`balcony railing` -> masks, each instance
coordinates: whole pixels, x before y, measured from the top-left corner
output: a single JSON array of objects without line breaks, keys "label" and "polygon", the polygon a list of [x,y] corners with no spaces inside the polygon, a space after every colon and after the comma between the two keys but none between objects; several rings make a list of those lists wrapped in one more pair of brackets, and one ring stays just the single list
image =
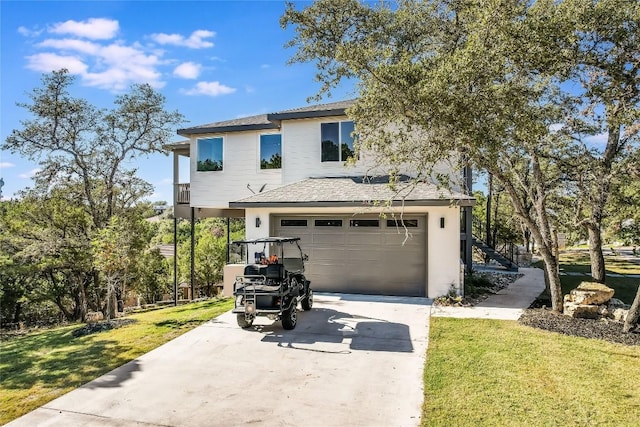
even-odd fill
[{"label": "balcony railing", "polygon": [[180,184],[177,184],[176,204],[190,204],[190,184],[188,183],[184,183]]}]

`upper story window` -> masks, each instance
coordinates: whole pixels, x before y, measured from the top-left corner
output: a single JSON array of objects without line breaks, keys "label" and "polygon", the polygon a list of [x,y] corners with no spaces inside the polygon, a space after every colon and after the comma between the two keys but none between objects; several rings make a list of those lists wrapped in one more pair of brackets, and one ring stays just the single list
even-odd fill
[{"label": "upper story window", "polygon": [[281,140],[281,134],[270,134],[268,135],[260,135],[260,169],[281,169],[282,165]]},{"label": "upper story window", "polygon": [[214,137],[216,138],[197,139],[197,171],[223,171],[223,137]]},{"label": "upper story window", "polygon": [[321,162],[341,161],[344,162],[350,157],[354,157],[354,139],[352,135],[354,128],[354,121],[343,121],[343,122],[321,123]]}]

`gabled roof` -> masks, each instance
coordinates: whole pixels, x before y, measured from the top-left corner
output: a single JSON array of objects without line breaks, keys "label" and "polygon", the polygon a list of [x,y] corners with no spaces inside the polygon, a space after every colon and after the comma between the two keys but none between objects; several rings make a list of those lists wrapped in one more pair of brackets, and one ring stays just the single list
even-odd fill
[{"label": "gabled roof", "polygon": [[394,189],[390,188],[388,177],[369,178],[361,177],[313,178],[307,179],[229,203],[229,207],[234,208],[263,207],[294,207],[311,206],[315,207],[342,206],[370,206],[381,205],[390,202],[394,205],[417,206],[447,206],[453,202],[462,206],[472,206],[476,200],[471,196],[439,188],[431,183],[414,181],[406,177],[396,184]]},{"label": "gabled roof", "polygon": [[191,135],[258,130],[279,129],[281,120],[307,118],[339,116],[344,115],[346,109],[354,104],[355,100],[348,100],[330,103],[314,105],[273,113],[264,114],[211,123],[177,130],[178,135],[187,137]]}]

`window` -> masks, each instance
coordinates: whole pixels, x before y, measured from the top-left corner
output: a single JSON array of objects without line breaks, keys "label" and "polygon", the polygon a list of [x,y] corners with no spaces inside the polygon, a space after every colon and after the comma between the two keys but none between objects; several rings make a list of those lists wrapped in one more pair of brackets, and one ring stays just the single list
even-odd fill
[{"label": "window", "polygon": [[272,134],[268,135],[260,135],[260,169],[281,169],[281,165],[282,161],[281,156],[281,134]]},{"label": "window", "polygon": [[319,220],[315,220],[315,226],[318,227],[342,227],[343,222],[339,219],[317,219]]},{"label": "window", "polygon": [[387,227],[399,227],[414,228],[418,227],[418,220],[416,219],[407,219],[403,220],[395,219],[390,219],[388,220],[387,221]]},{"label": "window", "polygon": [[305,219],[282,219],[281,222],[281,226],[284,227],[306,227],[307,225],[307,220]]},{"label": "window", "polygon": [[354,139],[352,135],[354,128],[354,121],[346,121],[342,122],[321,123],[321,161],[325,162],[340,161],[344,162],[349,158],[354,156]]},{"label": "window", "polygon": [[379,227],[379,220],[375,220],[363,219],[361,220],[350,220],[350,226],[353,227]]},{"label": "window", "polygon": [[217,137],[215,138],[199,139],[197,142],[197,171],[223,171],[223,137]]}]

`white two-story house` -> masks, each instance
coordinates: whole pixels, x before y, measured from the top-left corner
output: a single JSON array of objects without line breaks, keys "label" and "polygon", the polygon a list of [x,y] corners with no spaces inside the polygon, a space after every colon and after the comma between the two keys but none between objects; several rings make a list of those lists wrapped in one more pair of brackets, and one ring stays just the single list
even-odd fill
[{"label": "white two-story house", "polygon": [[[372,153],[361,153],[354,165],[345,165],[346,159],[354,153],[354,123],[344,113],[354,101],[344,101],[207,124],[179,130],[178,134],[189,140],[168,146],[174,152],[175,210],[177,217],[245,217],[247,239],[271,236],[298,236],[308,258],[305,272],[315,291],[435,297],[448,293],[452,287],[461,292],[461,208],[473,206],[473,199],[465,194],[437,189],[435,185],[426,182],[410,183],[411,173],[407,172],[396,190],[391,190],[383,167],[377,167]],[[188,156],[190,160],[190,183],[178,183],[178,156]]]}]

